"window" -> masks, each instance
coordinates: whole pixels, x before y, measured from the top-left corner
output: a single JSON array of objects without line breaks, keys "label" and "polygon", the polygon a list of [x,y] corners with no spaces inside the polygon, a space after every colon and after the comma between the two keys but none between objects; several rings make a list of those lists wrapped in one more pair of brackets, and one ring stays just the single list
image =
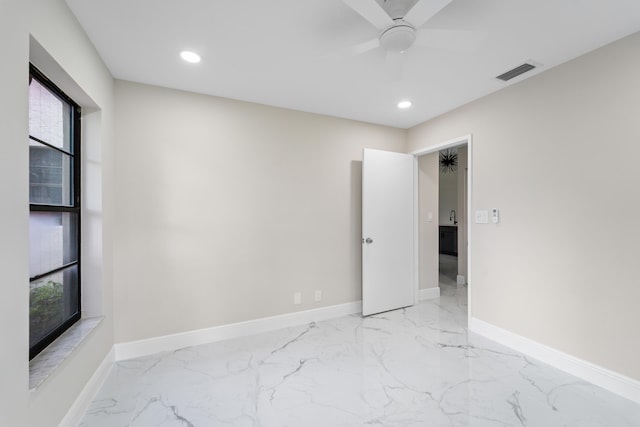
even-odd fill
[{"label": "window", "polygon": [[80,318],[80,107],[31,64],[29,80],[29,146],[30,256],[30,360],[38,354]]}]

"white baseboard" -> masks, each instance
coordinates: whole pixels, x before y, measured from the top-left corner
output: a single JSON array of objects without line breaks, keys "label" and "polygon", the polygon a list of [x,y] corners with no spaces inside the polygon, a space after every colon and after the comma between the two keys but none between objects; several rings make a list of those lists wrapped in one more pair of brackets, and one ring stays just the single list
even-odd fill
[{"label": "white baseboard", "polygon": [[362,305],[361,301],[354,302],[263,318],[231,324],[140,340],[115,344],[115,361],[124,360],[154,354],[159,352],[168,351],[244,336],[252,335],[275,330],[299,325],[316,321],[321,321],[362,312]]},{"label": "white baseboard", "polygon": [[457,275],[457,285],[464,285],[466,284],[466,280],[465,276],[461,275]]},{"label": "white baseboard", "polygon": [[567,354],[483,321],[476,318],[471,318],[469,324],[469,330],[546,363],[550,365],[637,403],[640,403],[640,382],[592,363]]},{"label": "white baseboard", "polygon": [[419,289],[419,301],[421,301],[429,299],[439,298],[440,296],[440,288],[438,287],[433,287],[431,288]]},{"label": "white baseboard", "polygon": [[107,378],[115,359],[115,354],[113,346],[112,348],[102,361],[85,386],[77,397],[65,416],[60,422],[58,427],[75,427],[79,424],[87,409]]}]

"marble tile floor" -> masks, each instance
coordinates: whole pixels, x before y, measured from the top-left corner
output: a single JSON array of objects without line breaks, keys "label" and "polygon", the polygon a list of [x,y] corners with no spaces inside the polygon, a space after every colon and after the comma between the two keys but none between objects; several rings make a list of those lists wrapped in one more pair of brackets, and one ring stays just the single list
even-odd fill
[{"label": "marble tile floor", "polygon": [[640,426],[640,406],[537,361],[469,332],[467,328],[466,289],[444,284],[441,298],[422,302],[416,306],[364,318],[355,315],[273,332],[194,347],[116,363],[102,389],[92,403],[80,425],[84,427],[207,427],[211,426],[240,427],[350,427],[469,426],[478,427],[531,426],[612,427]]},{"label": "marble tile floor", "polygon": [[441,288],[449,286],[457,286],[458,261],[458,257],[456,256],[445,254],[439,254],[439,284]]}]

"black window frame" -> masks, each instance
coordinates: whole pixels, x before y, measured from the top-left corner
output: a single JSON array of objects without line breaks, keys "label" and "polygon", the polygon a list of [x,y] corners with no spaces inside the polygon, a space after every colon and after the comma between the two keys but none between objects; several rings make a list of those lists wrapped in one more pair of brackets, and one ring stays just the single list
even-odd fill
[{"label": "black window frame", "polygon": [[29,63],[29,84],[34,79],[60,99],[69,105],[71,114],[70,123],[71,146],[69,152],[33,136],[29,133],[29,139],[72,158],[72,199],[69,206],[38,203],[29,203],[30,212],[66,212],[75,214],[76,220],[76,260],[58,267],[46,272],[29,278],[29,284],[46,276],[75,266],[77,270],[77,311],[57,327],[29,348],[29,360],[33,359],[74,324],[81,319],[81,199],[81,107],[36,67]]}]

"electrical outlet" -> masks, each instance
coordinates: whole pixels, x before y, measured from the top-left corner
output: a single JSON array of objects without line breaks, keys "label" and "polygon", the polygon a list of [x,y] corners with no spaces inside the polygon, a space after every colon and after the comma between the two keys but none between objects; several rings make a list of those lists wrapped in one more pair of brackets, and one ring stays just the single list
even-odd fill
[{"label": "electrical outlet", "polygon": [[315,294],[314,296],[315,302],[320,302],[322,299],[322,291],[320,290],[315,290]]},{"label": "electrical outlet", "polygon": [[300,305],[301,303],[301,293],[299,292],[295,292],[293,298],[293,304],[296,305]]}]

